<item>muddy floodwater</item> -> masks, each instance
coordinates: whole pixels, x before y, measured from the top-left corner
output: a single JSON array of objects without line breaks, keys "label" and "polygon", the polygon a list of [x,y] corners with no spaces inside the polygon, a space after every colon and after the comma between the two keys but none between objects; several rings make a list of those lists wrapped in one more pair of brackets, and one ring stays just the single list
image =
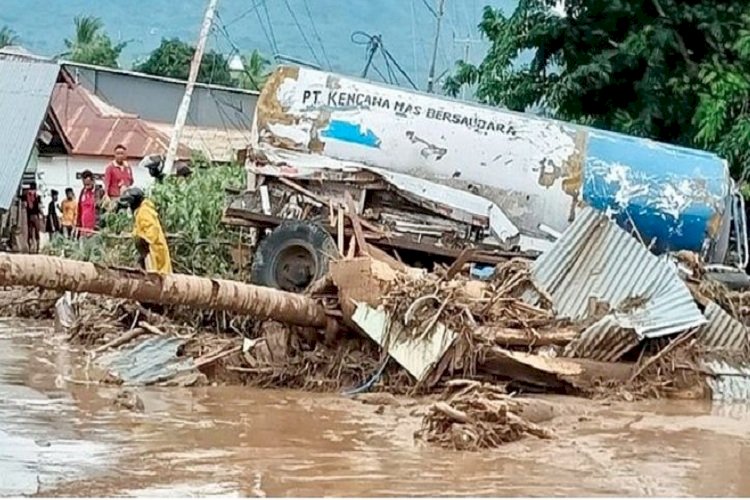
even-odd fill
[{"label": "muddy floodwater", "polygon": [[431,448],[414,441],[413,433],[419,426],[421,405],[413,403],[383,409],[334,395],[320,395],[287,391],[260,391],[242,387],[138,388],[146,410],[140,413],[114,407],[112,401],[119,389],[82,383],[84,356],[62,343],[47,325],[0,319],[0,495],[148,495],[171,496],[214,495],[244,496],[495,495],[750,495],[750,408],[740,405],[718,406],[705,402],[600,403],[568,398],[553,398],[558,417],[544,424],[555,431],[557,438],[545,442],[532,437],[496,450],[477,453],[461,453]]}]

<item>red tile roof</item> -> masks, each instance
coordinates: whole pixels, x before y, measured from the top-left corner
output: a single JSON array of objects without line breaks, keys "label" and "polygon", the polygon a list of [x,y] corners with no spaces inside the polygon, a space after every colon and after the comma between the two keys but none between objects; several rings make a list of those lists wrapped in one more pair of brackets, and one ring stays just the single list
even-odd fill
[{"label": "red tile roof", "polygon": [[[127,113],[106,103],[83,87],[60,83],[55,86],[52,98],[52,108],[61,125],[66,136],[72,146],[72,155],[103,156],[111,156],[116,145],[123,144],[127,149],[128,157],[140,158],[153,154],[165,154],[168,147],[169,137],[148,124],[136,115]],[[178,149],[177,157],[183,159],[190,158],[190,149],[182,144]]]}]

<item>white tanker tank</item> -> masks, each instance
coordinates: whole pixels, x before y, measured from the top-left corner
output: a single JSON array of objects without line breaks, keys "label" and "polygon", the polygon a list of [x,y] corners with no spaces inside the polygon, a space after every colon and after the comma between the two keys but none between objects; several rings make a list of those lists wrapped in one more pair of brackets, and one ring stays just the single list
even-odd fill
[{"label": "white tanker tank", "polygon": [[712,262],[724,262],[728,252],[731,230],[740,235],[743,243],[733,257],[738,264],[747,265],[744,210],[725,161],[713,154],[514,112],[467,103],[315,70],[293,67],[276,68],[260,95],[256,109],[252,145],[257,148],[271,147],[361,163],[387,171],[404,174],[475,193],[495,203],[524,235],[536,236],[563,231],[585,204],[612,213],[620,225],[631,230],[633,225],[655,251],[689,250],[699,252]]}]

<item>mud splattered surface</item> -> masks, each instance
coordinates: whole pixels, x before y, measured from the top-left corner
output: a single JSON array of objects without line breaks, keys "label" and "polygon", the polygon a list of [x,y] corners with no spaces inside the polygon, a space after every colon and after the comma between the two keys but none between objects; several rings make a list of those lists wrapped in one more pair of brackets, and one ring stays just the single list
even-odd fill
[{"label": "mud splattered surface", "polygon": [[83,357],[60,342],[49,329],[35,324],[0,321],[0,471],[0,494],[209,496],[348,495],[665,495],[750,495],[750,439],[750,406],[712,406],[706,402],[654,402],[613,405],[555,397],[556,418],[545,424],[557,434],[554,440],[525,439],[496,450],[477,453],[458,453],[417,444],[411,435],[419,426],[419,405],[377,407],[331,395],[251,390],[243,387],[169,388],[137,389],[146,409],[137,413],[112,405],[119,388],[81,384]]}]

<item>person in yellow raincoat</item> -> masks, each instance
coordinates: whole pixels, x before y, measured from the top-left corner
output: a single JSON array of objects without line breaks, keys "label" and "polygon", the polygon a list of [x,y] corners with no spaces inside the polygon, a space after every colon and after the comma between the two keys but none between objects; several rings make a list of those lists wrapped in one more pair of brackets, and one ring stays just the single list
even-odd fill
[{"label": "person in yellow raincoat", "polygon": [[166,238],[155,207],[152,201],[146,198],[141,188],[134,187],[126,190],[121,196],[119,202],[120,206],[130,208],[134,214],[133,234],[139,254],[139,263],[146,271],[158,273],[164,275],[172,273],[172,265]]}]

